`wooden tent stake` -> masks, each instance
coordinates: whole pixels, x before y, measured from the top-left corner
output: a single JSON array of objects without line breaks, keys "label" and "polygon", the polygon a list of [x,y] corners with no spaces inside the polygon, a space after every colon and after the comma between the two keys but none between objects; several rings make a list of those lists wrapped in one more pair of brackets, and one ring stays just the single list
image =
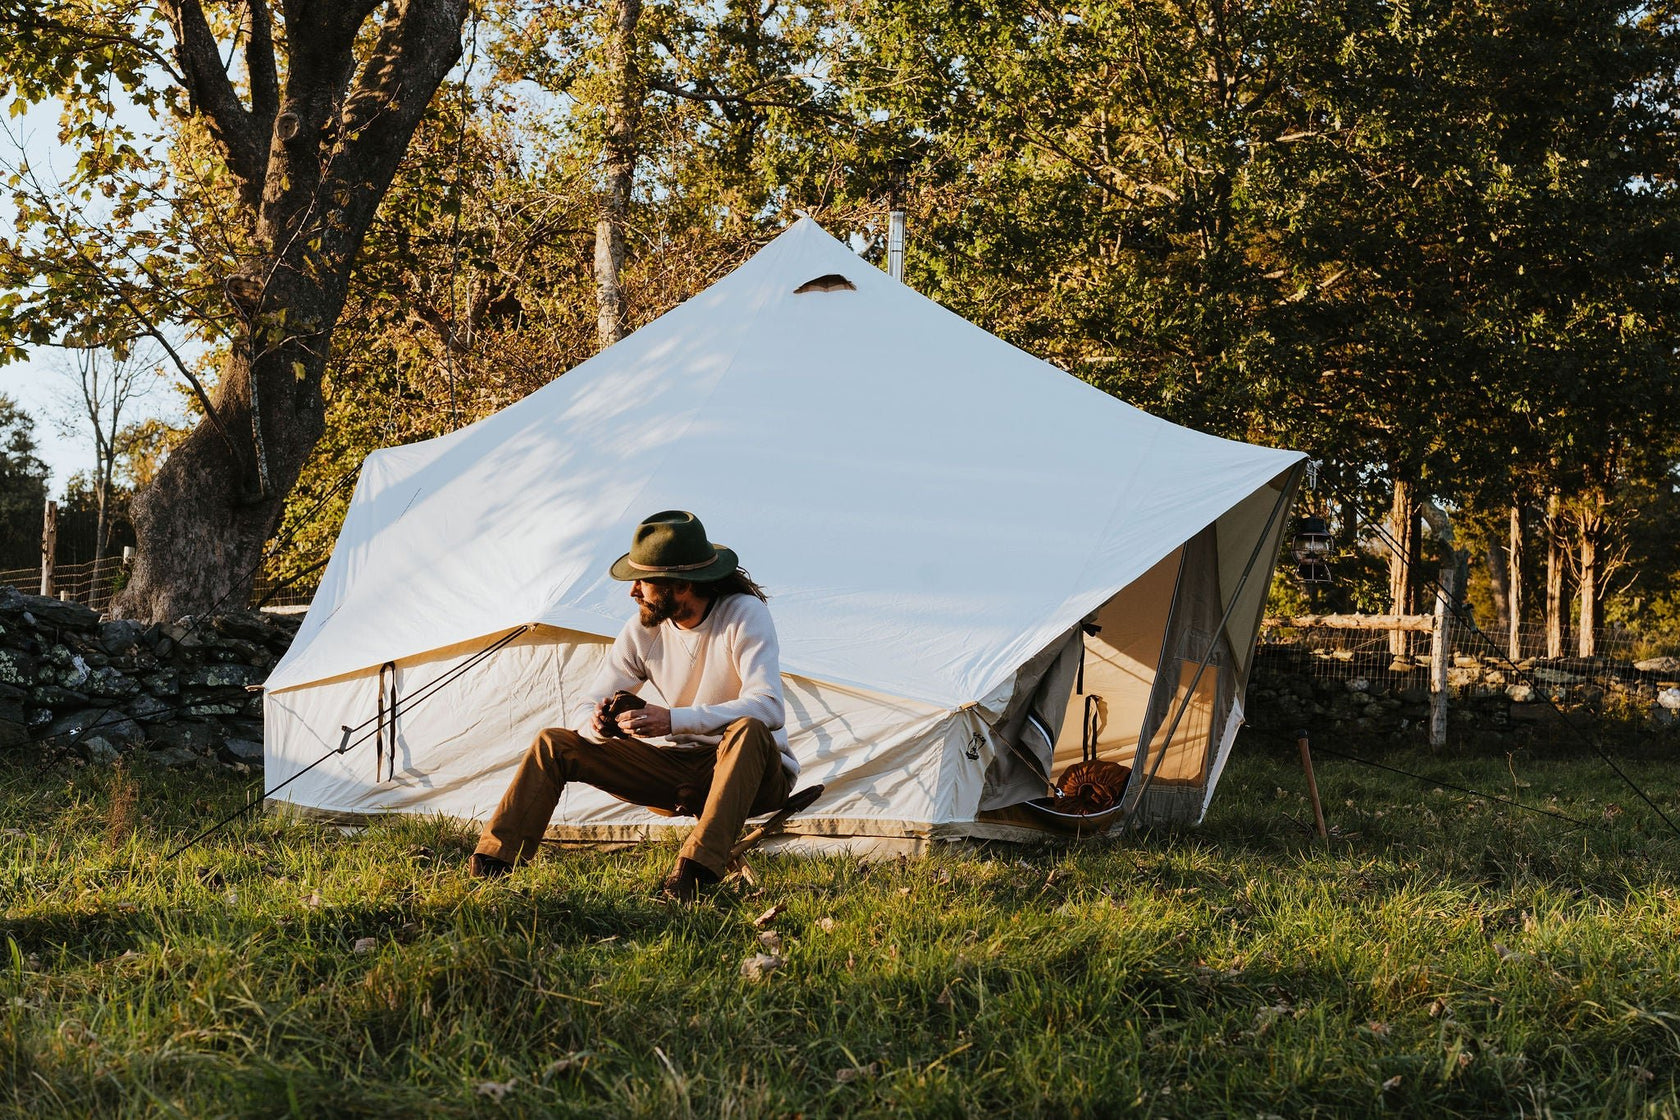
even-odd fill
[{"label": "wooden tent stake", "polygon": [[1328,841],[1328,834],[1310,753],[1307,732],[1303,729],[1298,732],[1298,743],[1303,767],[1306,776],[1309,794],[1319,836]]}]

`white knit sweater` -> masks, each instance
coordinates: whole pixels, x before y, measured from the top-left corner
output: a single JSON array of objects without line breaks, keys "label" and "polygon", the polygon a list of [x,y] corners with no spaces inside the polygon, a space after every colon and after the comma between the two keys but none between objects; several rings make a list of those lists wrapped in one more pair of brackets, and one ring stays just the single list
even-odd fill
[{"label": "white knit sweater", "polygon": [[573,725],[592,739],[595,703],[621,689],[638,692],[651,702],[670,709],[672,728],[669,743],[675,748],[717,745],[726,726],[741,717],[755,717],[771,729],[789,775],[798,775],[799,766],[788,745],[776,633],[766,604],[751,594],[735,593],[715,602],[706,617],[692,629],[681,629],[669,620],[648,628],[632,617],[622,629],[590,687],[572,706]]}]

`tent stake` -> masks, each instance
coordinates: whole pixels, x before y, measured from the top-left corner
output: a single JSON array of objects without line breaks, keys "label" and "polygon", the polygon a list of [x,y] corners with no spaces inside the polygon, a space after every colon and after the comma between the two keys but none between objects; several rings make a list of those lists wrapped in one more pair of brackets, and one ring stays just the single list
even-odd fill
[{"label": "tent stake", "polygon": [[1298,745],[1319,837],[1328,841],[1328,834],[1310,753],[1307,729],[1302,729],[1297,732]]}]

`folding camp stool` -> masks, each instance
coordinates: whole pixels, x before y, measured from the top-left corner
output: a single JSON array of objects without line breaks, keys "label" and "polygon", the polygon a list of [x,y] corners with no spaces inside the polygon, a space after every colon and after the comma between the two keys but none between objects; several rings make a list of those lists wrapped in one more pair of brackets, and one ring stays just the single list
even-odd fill
[{"label": "folding camp stool", "polygon": [[782,831],[784,825],[794,815],[810,807],[825,790],[821,783],[797,791],[790,795],[782,807],[773,813],[761,824],[751,829],[731,848],[725,874],[737,874],[752,887],[757,885],[756,877],[746,863],[743,857],[766,839]]},{"label": "folding camp stool", "polygon": [[[761,824],[749,830],[731,847],[724,875],[738,874],[751,885],[756,886],[756,878],[743,860],[743,856],[768,838],[780,832],[787,821],[796,814],[810,807],[825,790],[821,783],[793,792],[780,808],[771,813]],[[699,813],[688,804],[698,800],[699,791],[685,787],[679,791],[679,808],[674,811],[652,806],[642,806],[658,816],[695,816]]]}]

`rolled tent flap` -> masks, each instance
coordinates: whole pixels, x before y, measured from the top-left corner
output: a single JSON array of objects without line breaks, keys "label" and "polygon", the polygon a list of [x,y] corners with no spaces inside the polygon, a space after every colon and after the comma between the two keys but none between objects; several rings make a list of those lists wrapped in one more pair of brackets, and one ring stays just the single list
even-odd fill
[{"label": "rolled tent flap", "polygon": [[[518,403],[449,436],[370,455],[316,598],[292,647],[268,681],[268,762],[274,775],[296,772],[368,715],[378,666],[393,661],[402,680],[458,657],[483,638],[532,622],[541,626],[462,679],[445,715],[405,714],[397,779],[389,788],[363,788],[356,759],[336,759],[283,793],[295,805],[374,811],[441,811],[477,817],[534,729],[559,719],[566,690],[586,687],[586,670],[632,609],[607,571],[643,515],[665,508],[692,509],[769,591],[786,676],[806,707],[788,716],[808,777],[837,783],[805,820],[905,821],[925,835],[975,816],[999,742],[988,698],[1008,695],[1022,668],[1217,522],[1222,579],[1227,518],[1235,538],[1301,455],[1219,439],[1153,418],[982,331],[876,270],[804,218],[731,275]],[[560,822],[623,821],[620,808],[568,791]]]}]

